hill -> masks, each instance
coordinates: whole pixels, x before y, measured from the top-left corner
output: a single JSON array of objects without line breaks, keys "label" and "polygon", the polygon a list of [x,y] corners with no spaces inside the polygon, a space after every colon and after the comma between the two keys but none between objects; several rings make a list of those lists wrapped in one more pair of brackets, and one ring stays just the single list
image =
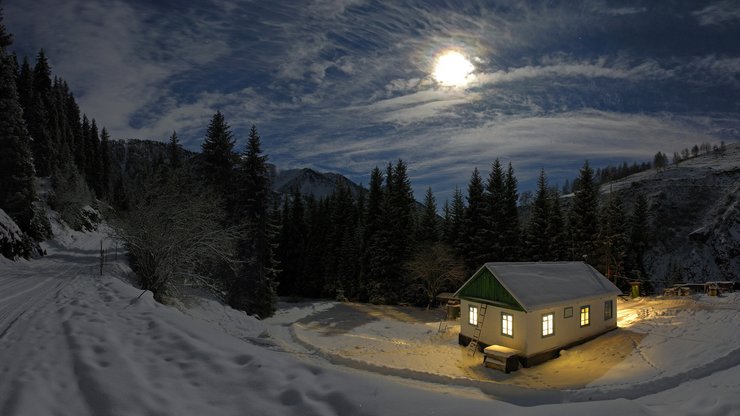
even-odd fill
[{"label": "hill", "polygon": [[646,267],[651,278],[665,284],[682,281],[701,282],[716,280],[740,280],[740,143],[727,145],[727,150],[722,154],[717,153],[707,154],[689,159],[660,171],[654,169],[638,173],[617,181],[601,185],[602,196],[615,191],[624,202],[626,208],[630,210],[638,193],[643,193],[649,200],[649,222],[651,238],[646,258]]}]

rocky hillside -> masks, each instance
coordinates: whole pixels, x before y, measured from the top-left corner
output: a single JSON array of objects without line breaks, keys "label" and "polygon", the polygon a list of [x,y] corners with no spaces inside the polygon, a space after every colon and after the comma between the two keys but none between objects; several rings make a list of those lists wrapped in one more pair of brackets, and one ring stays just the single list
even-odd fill
[{"label": "rocky hillside", "polygon": [[617,192],[630,211],[637,192],[643,193],[649,200],[651,242],[646,258],[646,267],[652,278],[660,284],[673,280],[683,280],[691,282],[701,282],[715,280],[731,280],[740,281],[740,142],[728,146],[725,153],[704,155],[684,161],[659,172],[653,170],[642,172],[602,186],[602,193]]}]

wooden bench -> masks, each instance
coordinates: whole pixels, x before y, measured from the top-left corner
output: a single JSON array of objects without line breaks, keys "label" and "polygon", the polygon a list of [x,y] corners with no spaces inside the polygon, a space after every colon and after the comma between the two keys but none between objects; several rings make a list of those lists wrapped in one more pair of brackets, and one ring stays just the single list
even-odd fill
[{"label": "wooden bench", "polygon": [[484,349],[484,365],[489,368],[497,369],[506,373],[517,370],[519,366],[519,357],[520,351],[499,345],[492,345]]}]

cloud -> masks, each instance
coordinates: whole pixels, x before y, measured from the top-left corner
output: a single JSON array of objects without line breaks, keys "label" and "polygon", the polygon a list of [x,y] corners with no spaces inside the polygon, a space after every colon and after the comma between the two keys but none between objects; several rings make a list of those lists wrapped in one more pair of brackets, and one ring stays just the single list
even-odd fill
[{"label": "cloud", "polygon": [[[219,38],[213,21],[192,11],[174,15],[163,15],[119,1],[93,2],[82,0],[59,2],[51,0],[39,0],[32,5],[15,3],[6,4],[6,15],[14,21],[25,22],[28,26],[22,28],[21,33],[32,33],[36,43],[21,45],[31,50],[45,46],[55,74],[59,74],[70,83],[82,110],[98,120],[99,125],[104,125],[117,137],[141,137],[142,133],[149,134],[131,123],[138,113],[148,103],[168,100],[167,84],[174,77],[200,65],[205,65],[228,53],[229,47],[226,42]],[[54,18],[41,21],[35,18],[43,10],[53,10]]]},{"label": "cloud", "polygon": [[467,104],[477,99],[479,95],[458,89],[448,88],[429,89],[387,99],[375,101],[371,104],[355,109],[371,114],[375,114],[380,121],[387,122],[411,123],[440,115],[442,113],[450,111],[452,107]]},{"label": "cloud", "polygon": [[[369,169],[400,157],[408,160],[417,191],[429,185],[440,191],[466,185],[473,165],[485,170],[496,156],[513,162],[523,184],[535,177],[541,166],[559,173],[587,158],[639,160],[660,150],[671,152],[690,142],[737,138],[740,127],[734,100],[740,83],[738,57],[733,26],[725,23],[737,20],[732,1],[717,2],[695,12],[684,6],[643,7],[602,1],[556,2],[410,0],[406,2],[375,2],[356,0],[284,0],[280,1],[190,0],[179,2],[176,10],[160,2],[125,0],[37,0],[5,0],[6,22],[16,34],[16,45],[27,52],[46,47],[55,71],[70,83],[83,109],[116,137],[165,139],[174,128],[189,149],[197,150],[213,111],[222,110],[241,141],[251,123],[256,123],[272,161],[285,168],[306,166],[341,172],[366,183]],[[430,77],[436,53],[450,49],[460,50],[474,62],[476,80],[466,88],[438,88]],[[673,23],[689,15],[710,28],[685,25],[686,36],[676,40]],[[54,19],[47,18],[46,10],[54,10]]]},{"label": "cloud", "polygon": [[701,82],[707,84],[727,84],[736,86],[740,86],[740,57],[718,57],[714,55],[707,55],[709,56],[697,57],[683,66],[683,70],[691,75],[686,77],[693,82]]},{"label": "cloud", "polygon": [[533,66],[527,66],[487,73],[477,74],[478,82],[482,84],[495,84],[519,81],[536,78],[573,77],[600,78],[607,78],[625,80],[634,80],[665,79],[673,76],[673,71],[663,68],[656,61],[647,60],[635,66],[629,66],[625,64],[608,65],[606,56],[595,60],[589,61],[558,62],[547,65]]},{"label": "cloud", "polygon": [[699,24],[703,26],[720,25],[730,23],[737,20],[740,20],[740,6],[736,1],[726,0],[722,0],[714,3],[700,10],[692,12],[692,15],[697,19]]},{"label": "cloud", "polygon": [[648,8],[644,7],[611,7],[605,0],[591,1],[589,5],[591,11],[595,13],[613,16],[619,16],[632,15],[646,12]]}]

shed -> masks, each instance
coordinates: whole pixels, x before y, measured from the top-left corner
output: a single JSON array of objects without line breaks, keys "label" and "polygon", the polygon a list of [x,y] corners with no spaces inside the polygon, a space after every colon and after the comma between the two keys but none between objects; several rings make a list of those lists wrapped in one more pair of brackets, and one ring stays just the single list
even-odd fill
[{"label": "shed", "polygon": [[518,350],[521,363],[526,367],[557,357],[561,349],[585,342],[616,327],[617,297],[621,292],[617,287],[591,266],[582,262],[493,262],[485,264],[454,293],[461,301],[461,309],[459,343],[465,346],[478,335],[478,348],[496,345]]}]

